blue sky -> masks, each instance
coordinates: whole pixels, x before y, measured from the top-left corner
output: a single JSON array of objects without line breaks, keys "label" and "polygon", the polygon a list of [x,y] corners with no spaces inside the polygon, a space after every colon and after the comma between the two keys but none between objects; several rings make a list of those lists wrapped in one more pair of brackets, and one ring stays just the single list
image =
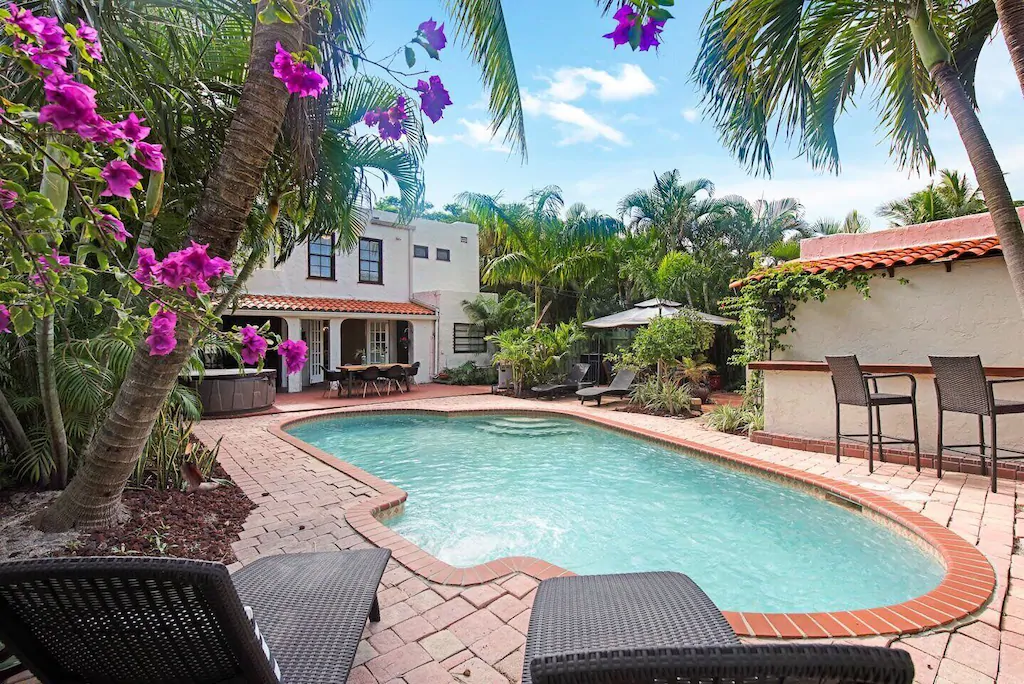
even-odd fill
[{"label": "blue sky", "polygon": [[[868,98],[841,120],[839,132],[843,170],[839,176],[818,174],[780,143],[774,149],[776,168],[771,180],[748,174],[720,145],[714,127],[702,120],[698,93],[688,77],[697,51],[699,23],[708,1],[679,1],[673,9],[676,19],[667,24],[660,52],[634,53],[625,46],[613,51],[611,41],[600,37],[615,24],[609,17],[602,17],[591,0],[505,0],[504,5],[526,111],[528,162],[510,156],[499,139],[491,140],[487,128],[489,118],[478,73],[461,46],[451,40],[439,63],[422,57],[417,65],[441,76],[454,101],[437,124],[426,123],[431,143],[425,167],[427,200],[441,206],[465,189],[519,199],[538,186],[560,185],[568,203],[579,201],[612,214],[620,197],[639,187],[650,187],[654,172],[679,168],[684,178],[709,177],[716,185],[716,194],[741,194],[749,199],[797,196],[806,207],[808,218],[838,217],[855,208],[871,217],[873,230],[886,227],[874,213],[879,204],[921,188],[928,180],[901,170],[888,157],[888,145],[876,129],[876,116]],[[982,118],[1015,197],[1024,199],[1024,142],[1019,131],[1024,102],[1001,37],[985,49],[979,69],[978,87]],[[429,17],[448,21],[438,0],[375,0],[371,14],[366,55],[383,58],[411,38],[419,22]],[[952,120],[940,115],[931,117],[931,139],[940,168],[971,169]]]}]

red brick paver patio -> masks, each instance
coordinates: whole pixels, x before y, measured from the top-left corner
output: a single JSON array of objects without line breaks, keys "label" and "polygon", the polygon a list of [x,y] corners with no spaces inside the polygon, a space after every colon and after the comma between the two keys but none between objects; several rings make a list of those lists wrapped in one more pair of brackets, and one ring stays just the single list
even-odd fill
[{"label": "red brick paver patio", "polygon": [[[916,473],[912,467],[884,463],[869,477],[863,460],[849,459],[838,465],[830,456],[750,443],[744,438],[704,430],[698,423],[614,412],[615,406],[581,407],[574,402],[530,402],[490,396],[465,396],[404,401],[392,407],[443,410],[490,409],[551,409],[579,415],[613,415],[615,420],[655,433],[849,483],[896,502],[957,533],[983,553],[996,571],[997,591],[986,609],[957,625],[915,636],[857,638],[858,643],[876,643],[906,649],[916,661],[919,682],[1024,684],[1024,555],[1019,547],[1024,521],[1024,483],[1007,483],[996,496],[988,491],[986,478],[949,472],[940,482],[931,472]],[[517,682],[522,664],[522,652],[536,580],[521,571],[469,587],[433,583],[393,560],[381,586],[382,620],[368,627],[350,683],[432,684],[436,682]],[[234,545],[241,565],[261,555],[364,547],[371,544],[346,523],[346,512],[381,493],[271,433],[284,415],[202,422],[197,433],[210,442],[222,436],[221,463],[258,506],[246,521],[241,540]],[[862,571],[879,577],[884,569],[866,568]],[[384,538],[379,545],[390,546],[401,540]],[[390,408],[380,404],[355,410]]]}]

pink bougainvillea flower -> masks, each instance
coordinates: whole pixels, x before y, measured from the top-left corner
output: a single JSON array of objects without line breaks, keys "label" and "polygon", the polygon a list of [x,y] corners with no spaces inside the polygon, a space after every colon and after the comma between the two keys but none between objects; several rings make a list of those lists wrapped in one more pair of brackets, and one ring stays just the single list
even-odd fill
[{"label": "pink bougainvillea flower", "polygon": [[107,196],[112,195],[130,199],[132,188],[139,183],[142,177],[140,173],[123,160],[113,160],[105,166],[100,175],[107,183],[107,187],[101,192],[101,196]]},{"label": "pink bougainvillea flower", "polygon": [[135,152],[132,158],[142,167],[155,172],[163,172],[165,159],[163,154],[161,145],[142,142],[137,142],[135,145]]},{"label": "pink bougainvillea flower", "polygon": [[304,63],[298,60],[278,42],[275,55],[271,62],[274,76],[283,82],[290,93],[297,94],[301,97],[319,96],[328,83],[326,78]]},{"label": "pink bougainvillea flower", "polygon": [[427,44],[436,51],[442,50],[446,45],[446,37],[444,31],[444,23],[439,28],[432,18],[420,24],[418,28]]},{"label": "pink bougainvillea flower", "polygon": [[39,38],[44,28],[44,24],[39,18],[35,17],[31,11],[22,8],[11,2],[8,6],[11,16],[6,19],[7,22],[16,26],[33,38]]},{"label": "pink bougainvillea flower", "polygon": [[192,242],[189,248],[181,251],[183,262],[197,281],[206,281],[232,273],[232,267],[230,262],[220,257],[210,257],[207,253],[208,245],[203,245]]},{"label": "pink bougainvillea flower", "polygon": [[666,22],[656,20],[649,18],[642,28],[639,46],[639,51],[648,51],[652,47],[656,47],[660,45],[659,35],[662,31]]},{"label": "pink bougainvillea flower", "polygon": [[208,281],[232,273],[231,263],[219,257],[210,257],[207,253],[208,246],[192,242],[190,247],[171,253],[151,269],[158,282],[173,289],[184,288],[188,294],[194,295],[196,291],[205,293],[212,290]]},{"label": "pink bougainvillea flower", "polygon": [[70,76],[61,70],[56,70],[44,78],[44,94],[49,103],[41,108],[38,119],[42,123],[49,123],[60,131],[73,129],[77,131],[80,126],[92,125],[97,121],[95,92],[92,88],[72,80]]},{"label": "pink bougainvillea flower", "polygon": [[628,43],[630,32],[635,23],[637,15],[632,7],[628,5],[622,5],[612,17],[618,23],[613,31],[603,36],[612,40],[615,47]]},{"label": "pink bougainvillea flower", "polygon": [[18,196],[15,191],[5,187],[4,179],[0,179],[0,208],[5,209],[10,209],[15,206]]},{"label": "pink bougainvillea flower", "polygon": [[280,356],[284,359],[288,374],[292,374],[300,372],[305,365],[307,358],[307,346],[306,342],[299,340],[285,340],[279,344],[277,350]]},{"label": "pink bougainvillea flower", "polygon": [[394,104],[388,109],[369,110],[364,117],[364,123],[369,126],[378,126],[380,137],[385,140],[400,140],[404,133],[402,123],[408,116],[405,108],[407,100],[404,96],[398,96]]},{"label": "pink bougainvillea flower", "polygon": [[146,119],[141,119],[132,111],[126,119],[119,124],[119,126],[124,137],[133,141],[139,141],[143,140],[149,135],[151,128],[142,125]]},{"label": "pink bougainvillea flower", "polygon": [[85,22],[79,18],[78,37],[82,39],[85,44],[86,53],[93,59],[97,61],[102,61],[102,47],[100,42],[98,33],[95,28]]},{"label": "pink bougainvillea flower", "polygon": [[[60,270],[62,267],[70,265],[70,257],[59,254],[55,247],[50,255],[43,255],[38,257],[37,261],[41,266],[40,271],[44,272],[52,270]],[[42,280],[41,273],[35,272],[29,276],[29,281],[37,286],[42,286]],[[55,262],[56,268],[53,267]]]},{"label": "pink bougainvillea flower", "polygon": [[121,126],[105,119],[96,114],[92,121],[83,121],[76,126],[76,131],[79,136],[85,140],[107,144],[125,138]]},{"label": "pink bougainvillea flower", "polygon": [[435,123],[442,118],[444,108],[452,103],[448,92],[444,87],[439,76],[434,75],[427,81],[419,80],[416,89],[420,93],[421,103],[421,110]]},{"label": "pink bougainvillea flower", "polygon": [[100,212],[97,216],[97,225],[101,232],[111,237],[118,242],[123,243],[132,235],[125,229],[123,222],[113,215]]},{"label": "pink bougainvillea flower", "polygon": [[265,356],[268,346],[267,340],[260,336],[256,328],[248,324],[240,330],[242,346],[240,355],[244,363],[249,364],[256,364]]},{"label": "pink bougainvillea flower", "polygon": [[150,248],[144,248],[138,247],[137,252],[136,269],[134,277],[144,288],[148,288],[152,283],[155,268],[160,264],[156,258],[154,249]]},{"label": "pink bougainvillea flower", "polygon": [[0,304],[0,333],[5,333],[10,332],[9,326],[11,317],[9,311],[5,305]]},{"label": "pink bougainvillea flower", "polygon": [[71,49],[64,30],[59,21],[52,17],[38,17],[37,19],[42,25],[42,29],[36,36],[39,45],[29,46],[26,51],[32,61],[44,69],[52,70],[66,67],[67,59],[70,55]]},{"label": "pink bougainvillea flower", "polygon": [[172,352],[176,347],[175,329],[177,320],[176,314],[172,311],[161,310],[151,318],[150,334],[145,341],[149,348],[151,356],[164,356]]}]

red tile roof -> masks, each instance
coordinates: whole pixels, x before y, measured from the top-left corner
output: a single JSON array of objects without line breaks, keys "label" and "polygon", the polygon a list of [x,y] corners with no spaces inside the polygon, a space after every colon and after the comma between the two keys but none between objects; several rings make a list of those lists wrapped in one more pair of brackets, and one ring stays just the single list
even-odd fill
[{"label": "red tile roof", "polygon": [[434,311],[427,307],[409,302],[393,302],[338,298],[310,297],[275,295],[248,294],[240,298],[237,308],[247,310],[348,313],[388,314],[403,315],[434,315]]},{"label": "red tile roof", "polygon": [[[843,269],[848,271],[863,270],[928,263],[940,260],[949,261],[965,258],[975,258],[1003,253],[997,236],[985,237],[912,246],[812,259],[794,262],[802,265],[804,271],[812,274]],[[759,280],[765,276],[762,274],[732,283],[731,287],[736,288],[751,280]]]}]

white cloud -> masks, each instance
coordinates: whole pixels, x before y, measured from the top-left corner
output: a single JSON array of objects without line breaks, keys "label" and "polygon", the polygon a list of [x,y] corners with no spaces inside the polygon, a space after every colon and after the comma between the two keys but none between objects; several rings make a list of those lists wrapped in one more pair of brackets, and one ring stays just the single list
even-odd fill
[{"label": "white cloud", "polygon": [[546,117],[558,122],[563,130],[563,137],[558,144],[566,145],[603,139],[618,145],[627,145],[626,136],[617,129],[602,122],[582,108],[562,102],[545,99],[532,95],[524,91],[522,95],[522,108],[527,114]]},{"label": "white cloud", "polygon": [[658,88],[638,65],[624,64],[620,66],[618,76],[608,72],[587,67],[577,68],[560,68],[549,80],[550,84],[545,94],[548,99],[564,102],[573,101],[581,98],[589,92],[592,86],[596,86],[596,96],[603,101],[624,101],[654,94]]},{"label": "white cloud", "polygon": [[462,118],[458,123],[464,127],[464,132],[451,136],[452,140],[458,141],[472,147],[489,151],[508,153],[511,148],[494,139],[491,127],[487,122],[479,121],[473,121]]},{"label": "white cloud", "polygon": [[448,139],[444,136],[435,135],[427,132],[426,136],[428,144],[433,145],[437,145],[446,143]]},{"label": "white cloud", "polygon": [[698,120],[698,112],[693,109],[686,109],[682,111],[682,117],[688,122],[692,123]]}]

